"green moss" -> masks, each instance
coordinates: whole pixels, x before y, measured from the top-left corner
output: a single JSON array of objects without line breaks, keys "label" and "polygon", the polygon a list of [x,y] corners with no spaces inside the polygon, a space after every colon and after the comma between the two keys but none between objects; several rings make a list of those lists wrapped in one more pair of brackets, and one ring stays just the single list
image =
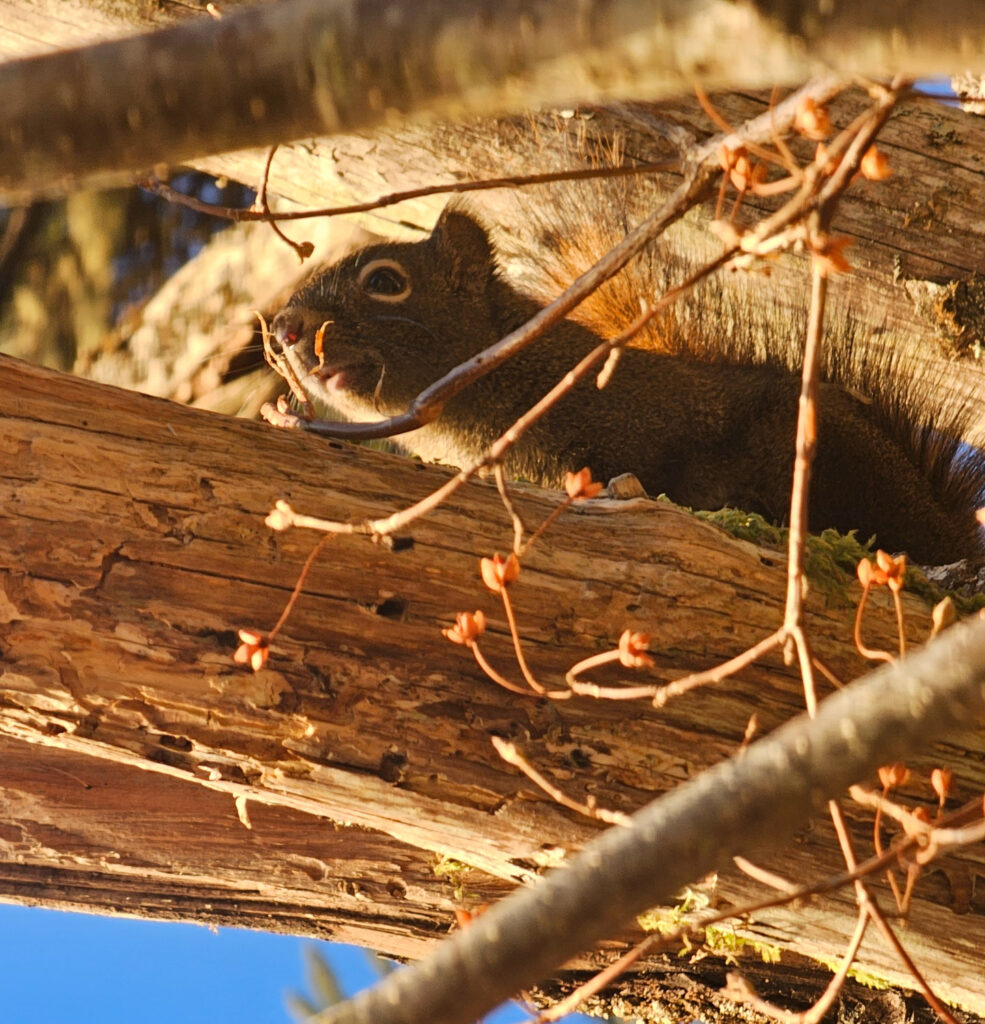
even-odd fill
[{"label": "green moss", "polygon": [[645,932],[656,932],[665,935],[688,925],[687,914],[706,909],[710,904],[709,897],[703,892],[688,887],[679,895],[680,902],[672,907],[653,908],[637,916],[637,922]]},{"label": "green moss", "polygon": [[704,944],[711,952],[731,962],[735,962],[737,955],[752,952],[759,956],[764,963],[770,964],[780,962],[782,954],[781,947],[758,940],[740,936],[731,927],[709,926],[705,929]]},{"label": "green moss", "polygon": [[[708,925],[703,930],[701,949],[722,958],[734,965],[739,955],[753,953],[760,957],[764,963],[778,963],[783,952],[779,946],[737,934],[733,927],[722,925]],[[688,915],[708,908],[710,904],[709,897],[704,893],[688,888],[684,892],[679,903],[674,907],[656,908],[638,916],[637,921],[645,931],[668,935],[680,929],[695,926],[695,922],[688,920]],[[694,942],[685,934],[681,936],[682,946],[679,955],[684,956],[694,952]]]},{"label": "green moss", "polygon": [[[867,987],[878,990],[888,990],[894,988],[893,983],[852,966],[847,974],[850,978]],[[835,958],[828,958],[815,956],[813,959],[825,966],[835,974],[841,969],[841,961]]]},{"label": "green moss", "polygon": [[433,869],[435,877],[449,882],[454,888],[454,900],[461,905],[465,900],[465,876],[470,869],[468,865],[449,857],[440,857],[436,862]]},{"label": "green moss", "polygon": [[[874,537],[862,545],[853,531],[843,535],[831,528],[817,535],[808,535],[806,546],[805,567],[808,578],[818,591],[831,598],[854,604],[859,596],[858,588],[852,589],[857,564],[863,558],[873,558]],[[715,512],[698,511],[693,513],[697,518],[713,524],[739,539],[786,552],[790,530],[772,524],[759,515],[726,508]],[[968,596],[944,589],[928,580],[918,567],[908,566],[906,574],[906,589],[932,606],[949,595],[960,613],[971,614],[985,608],[985,593]]]},{"label": "green moss", "polygon": [[[843,535],[830,528],[820,534],[807,536],[805,556],[805,568],[808,578],[816,589],[828,597],[849,604],[856,599],[848,589],[855,577],[855,567],[862,557],[871,557],[873,537],[864,545],[858,541],[854,531]],[[712,523],[731,535],[760,546],[774,548],[785,553],[789,538],[789,529],[776,526],[757,514],[727,508],[712,512],[699,511],[694,513],[697,518]]]}]

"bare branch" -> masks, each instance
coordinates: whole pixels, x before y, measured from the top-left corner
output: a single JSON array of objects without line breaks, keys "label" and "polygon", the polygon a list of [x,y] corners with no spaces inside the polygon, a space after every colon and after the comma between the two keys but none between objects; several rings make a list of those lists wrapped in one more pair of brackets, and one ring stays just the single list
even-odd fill
[{"label": "bare branch", "polygon": [[617,930],[632,915],[668,897],[682,885],[720,866],[734,854],[774,844],[806,819],[810,811],[880,765],[914,749],[985,709],[985,620],[958,625],[901,664],[887,666],[824,701],[811,721],[802,715],[733,758],[663,796],[634,816],[634,827],[609,830],[567,865],[530,889],[508,897],[414,968],[393,974],[371,990],[316,1018],[323,1024],[413,1024],[424,1019],[439,1024],[468,1024],[505,998],[539,980],[567,958]]},{"label": "bare branch", "polygon": [[[46,192],[89,175],[184,161],[212,153],[378,124],[394,112],[447,116],[643,94],[654,98],[687,91],[696,79],[711,89],[803,81],[821,65],[875,76],[903,72],[913,76],[952,73],[985,48],[985,15],[972,0],[952,6],[946,19],[928,5],[911,5],[905,20],[888,27],[879,0],[866,0],[805,21],[771,9],[712,0],[682,4],[673,0],[626,0],[581,6],[575,18],[564,4],[508,6],[488,0],[428,0],[389,7],[385,18],[372,0],[340,4],[298,0],[237,12],[219,21],[203,19],[159,32],[9,64],[0,69],[0,91],[5,113],[2,191]],[[742,46],[722,44],[741,37]]]}]

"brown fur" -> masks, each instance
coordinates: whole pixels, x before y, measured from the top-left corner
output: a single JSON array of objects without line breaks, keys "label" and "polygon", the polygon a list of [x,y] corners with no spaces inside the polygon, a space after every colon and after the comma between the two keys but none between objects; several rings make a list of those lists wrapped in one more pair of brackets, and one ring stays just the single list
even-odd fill
[{"label": "brown fur", "polygon": [[[584,381],[522,439],[506,458],[506,470],[514,476],[558,487],[565,472],[589,465],[598,479],[633,471],[651,494],[665,493],[679,503],[701,508],[738,507],[783,522],[788,506],[799,383],[795,375],[775,366],[702,361],[685,354],[629,349],[623,352],[611,382],[601,393]],[[452,206],[425,242],[374,245],[339,262],[301,289],[274,321],[275,330],[288,356],[313,393],[355,419],[371,419],[403,411],[418,393],[457,365],[529,319],[539,305],[503,279],[485,230],[468,214]],[[981,452],[962,452],[958,439],[936,430],[931,417],[917,419],[906,396],[868,404],[834,384],[822,385],[820,436],[810,511],[811,528],[857,529],[863,540],[874,533],[880,545],[928,563],[983,558],[982,536],[972,513],[985,481]],[[528,349],[451,400],[438,420],[405,439],[406,446],[430,459],[460,465],[476,458],[582,356],[597,344],[607,314],[625,323],[626,306],[611,289],[583,323],[565,320]],[[406,281],[409,295],[385,294],[360,281],[380,260],[394,272],[368,281],[393,293]],[[313,335],[325,320],[323,372],[317,372]],[[682,349],[673,320],[660,325],[670,351]],[[562,261],[580,263],[569,241],[552,247]],[[649,294],[661,287],[650,267]],[[638,281],[648,271],[646,261],[633,272]]]}]

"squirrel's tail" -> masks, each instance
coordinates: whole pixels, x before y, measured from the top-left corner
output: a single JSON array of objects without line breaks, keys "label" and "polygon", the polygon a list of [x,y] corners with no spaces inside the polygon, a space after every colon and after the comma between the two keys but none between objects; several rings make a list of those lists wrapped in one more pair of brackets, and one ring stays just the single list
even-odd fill
[{"label": "squirrel's tail", "polygon": [[[910,344],[905,315],[881,326],[872,324],[871,312],[849,276],[833,281],[826,320],[824,376],[870,406],[883,429],[905,450],[933,497],[966,540],[960,549],[979,552],[977,562],[985,563],[985,532],[973,513],[985,503],[985,399],[976,366],[963,377],[961,364],[943,358],[929,346]],[[807,258],[787,255],[774,266],[775,276],[766,279],[756,271],[718,273],[660,316],[634,345],[713,362],[768,363],[798,372],[807,316],[809,269]],[[540,302],[551,301],[619,239],[666,195],[667,183],[617,179],[551,185],[549,201],[532,204],[526,215],[524,237],[497,237],[497,248],[509,280]],[[707,228],[707,214],[698,210],[682,219],[571,315],[602,337],[614,337],[639,313],[641,302],[654,299],[721,252],[721,244]],[[764,301],[763,287],[776,284],[776,302]]]}]

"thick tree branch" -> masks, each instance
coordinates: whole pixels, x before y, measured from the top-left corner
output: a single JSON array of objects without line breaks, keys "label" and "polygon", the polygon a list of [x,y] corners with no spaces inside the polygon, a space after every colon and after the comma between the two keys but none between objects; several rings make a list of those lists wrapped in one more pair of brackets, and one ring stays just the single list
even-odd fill
[{"label": "thick tree branch", "polygon": [[206,19],[143,36],[9,64],[0,67],[0,95],[6,115],[0,141],[5,155],[0,188],[8,197],[59,189],[87,175],[146,169],[159,162],[183,162],[215,152],[370,126],[400,114],[448,116],[626,96],[657,97],[687,92],[696,79],[708,87],[762,87],[804,80],[823,67],[872,75],[949,73],[985,48],[985,14],[970,1],[944,20],[925,5],[913,4],[890,31],[878,2],[785,10],[783,19],[723,0],[625,0],[580,5],[575,18],[567,4],[530,0],[506,6],[487,0],[433,0],[407,5],[368,0],[328,4],[318,0],[294,0],[235,13],[218,22]]},{"label": "thick tree branch", "polygon": [[[764,734],[802,708],[799,679],[775,652],[716,686],[661,707],[578,698],[557,704],[507,694],[491,684],[464,651],[439,637],[459,609],[482,607],[489,618],[483,651],[502,671],[512,672],[506,623],[478,580],[477,557],[510,547],[512,526],[491,483],[474,483],[414,528],[414,548],[391,554],[359,537],[330,543],[264,669],[254,676],[231,663],[238,627],[270,629],[312,545],[301,530],[272,536],[261,522],[278,496],[331,518],[365,520],[430,491],[447,471],[305,435],[290,435],[0,360],[0,728],[5,764],[0,895],[30,902],[328,934],[414,958],[450,926],[453,907],[490,901],[586,841],[597,828],[556,805],[496,756],[489,738],[506,737],[549,780],[577,801],[628,813],[737,750],[753,710]],[[528,658],[543,681],[559,681],[570,664],[612,646],[627,625],[651,632],[656,668],[625,681],[660,682],[725,661],[779,627],[784,584],[781,553],[741,544],[663,502],[595,502],[565,513],[531,552],[512,598]],[[950,907],[960,900],[930,872],[917,888],[908,936],[921,967],[948,998],[976,1007],[985,916],[971,895],[958,930]],[[743,934],[798,953],[837,958],[855,925],[854,908],[835,900],[817,908],[781,909],[742,925]],[[850,644],[854,583],[815,579],[805,616],[816,654],[846,680],[863,669]],[[769,869],[789,878],[822,878],[841,870],[830,831],[818,826],[770,857]],[[954,729],[932,757],[954,771],[961,803],[984,788],[981,730]],[[560,497],[517,485],[513,499],[531,527],[555,507]],[[708,894],[733,905],[757,898],[747,877],[725,870]],[[876,944],[862,947],[862,969],[905,984],[892,953]],[[866,632],[878,646],[891,646],[892,616],[877,598],[867,612]],[[928,634],[928,612],[912,599],[906,607],[914,644]],[[953,855],[958,870],[975,874],[974,850]],[[872,831],[867,810],[856,824],[860,842]],[[435,865],[457,864],[451,883]],[[120,810],[147,808],[139,823]]]}]

